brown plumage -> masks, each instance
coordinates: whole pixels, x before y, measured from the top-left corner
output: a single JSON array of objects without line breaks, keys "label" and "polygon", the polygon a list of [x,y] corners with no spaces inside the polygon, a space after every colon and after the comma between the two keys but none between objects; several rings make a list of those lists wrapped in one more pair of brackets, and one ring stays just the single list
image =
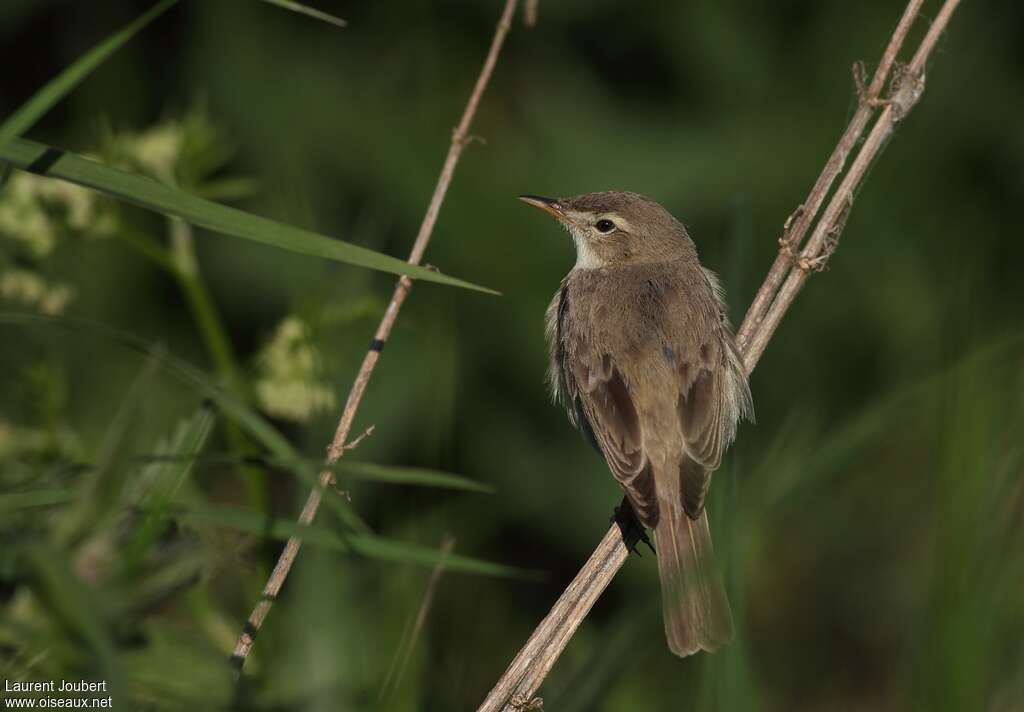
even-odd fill
[{"label": "brown plumage", "polygon": [[655,530],[666,634],[671,651],[684,657],[700,649],[714,651],[733,637],[733,622],[720,575],[715,567],[704,502],[711,475],[734,436],[739,418],[752,415],[750,391],[725,313],[721,290],[714,275],[700,266],[696,250],[684,227],[659,204],[635,193],[603,192],[559,199],[524,196],[520,199],[553,215],[568,229],[577,246],[577,264],[564,279],[547,312],[547,333],[550,346],[550,378],[557,398],[567,407],[570,419],[601,452],[643,525]]}]

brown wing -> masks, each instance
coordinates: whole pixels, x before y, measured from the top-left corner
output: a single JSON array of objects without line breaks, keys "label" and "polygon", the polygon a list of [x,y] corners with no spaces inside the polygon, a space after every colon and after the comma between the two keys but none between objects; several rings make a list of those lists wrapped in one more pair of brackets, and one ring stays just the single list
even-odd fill
[{"label": "brown wing", "polygon": [[739,358],[725,329],[709,331],[693,362],[678,365],[679,391],[678,411],[684,451],[680,466],[681,485],[684,508],[692,520],[700,517],[712,473],[719,465],[724,451],[733,440],[738,419],[749,412],[750,395]]},{"label": "brown wing", "polygon": [[577,355],[575,362],[565,375],[569,393],[581,426],[602,453],[612,473],[622,486],[640,522],[649,527],[656,526],[658,513],[654,479],[649,461],[644,451],[639,420],[628,386],[608,354]]},{"label": "brown wing", "polygon": [[616,479],[620,482],[640,521],[651,528],[657,523],[657,507],[653,478],[648,460],[642,448],[642,440],[638,417],[627,385],[612,359],[607,354],[594,352],[587,341],[571,333],[567,320],[570,301],[567,277],[547,310],[547,334],[550,347],[550,378],[556,399],[564,404],[573,423],[603,456]]}]

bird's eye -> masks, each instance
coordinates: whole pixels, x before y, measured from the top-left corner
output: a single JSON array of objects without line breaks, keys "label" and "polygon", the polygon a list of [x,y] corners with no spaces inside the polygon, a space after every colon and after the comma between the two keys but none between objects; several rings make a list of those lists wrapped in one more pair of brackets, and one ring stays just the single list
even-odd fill
[{"label": "bird's eye", "polygon": [[608,233],[614,230],[616,226],[611,220],[606,219],[602,219],[595,224],[595,228],[602,233]]}]

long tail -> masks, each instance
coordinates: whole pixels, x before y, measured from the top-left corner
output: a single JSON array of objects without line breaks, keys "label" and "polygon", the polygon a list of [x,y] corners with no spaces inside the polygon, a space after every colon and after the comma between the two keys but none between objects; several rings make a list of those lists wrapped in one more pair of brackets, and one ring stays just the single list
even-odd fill
[{"label": "long tail", "polygon": [[655,530],[657,555],[662,592],[664,625],[669,648],[676,655],[687,656],[701,650],[713,652],[731,640],[734,634],[732,615],[721,576],[716,567],[706,511],[696,520],[691,520],[680,505],[668,506],[662,502],[659,520]]}]

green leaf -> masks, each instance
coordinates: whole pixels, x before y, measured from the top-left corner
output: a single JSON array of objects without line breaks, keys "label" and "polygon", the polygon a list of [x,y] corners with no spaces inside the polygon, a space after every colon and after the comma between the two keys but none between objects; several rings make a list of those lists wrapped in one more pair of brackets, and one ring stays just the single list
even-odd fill
[{"label": "green leaf", "polygon": [[170,442],[160,445],[161,454],[168,456],[150,466],[148,474],[152,481],[151,487],[145,499],[148,509],[147,514],[133,531],[122,558],[122,566],[126,571],[136,567],[157,539],[165,522],[163,515],[172,505],[190,473],[199,453],[205,447],[213,427],[215,419],[211,408],[204,407],[179,424]]},{"label": "green leaf", "polygon": [[329,23],[338,27],[344,27],[348,24],[345,20],[299,3],[288,0],[262,0],[273,5]]},{"label": "green leaf", "polygon": [[0,514],[6,514],[23,509],[48,506],[67,503],[74,498],[74,494],[71,490],[55,489],[41,489],[5,494],[0,494]]},{"label": "green leaf", "polygon": [[493,576],[538,580],[544,577],[541,572],[489,562],[461,555],[445,552],[435,548],[416,546],[371,535],[354,535],[346,539],[356,553],[371,558],[399,563],[412,563],[430,567],[443,563],[446,570]]},{"label": "green leaf", "polygon": [[97,190],[130,203],[173,217],[177,217],[199,227],[290,251],[432,282],[494,294],[499,294],[492,290],[340,240],[205,200],[149,178],[114,168],[66,151],[23,139],[15,139],[6,145],[0,145],[0,161],[6,161],[23,170],[63,180]]},{"label": "green leaf", "polygon": [[341,534],[317,525],[303,526],[294,521],[272,518],[253,511],[230,505],[186,505],[171,514],[179,518],[204,521],[272,539],[283,540],[292,537],[302,538],[303,542],[341,552],[357,554],[369,558],[398,563],[408,563],[432,567],[442,562],[448,570],[492,576],[537,579],[539,574],[535,572],[424,547],[398,542],[369,534]]},{"label": "green leaf", "polygon": [[52,107],[71,91],[98,66],[143,28],[175,4],[178,0],[162,0],[123,28],[94,47],[40,89],[0,125],[0,147],[27,130]]},{"label": "green leaf", "polygon": [[496,491],[491,486],[459,475],[428,469],[412,467],[396,466],[341,460],[332,466],[333,470],[343,475],[343,480],[364,480],[394,484],[402,484],[490,493]]},{"label": "green leaf", "polygon": [[[494,493],[496,488],[464,476],[426,468],[380,464],[358,461],[341,460],[329,466],[321,461],[306,457],[297,456],[288,458],[272,457],[249,458],[248,463],[283,469],[292,469],[300,463],[308,473],[315,473],[328,468],[337,475],[336,480],[341,485],[355,481],[367,481],[379,483],[417,486],[485,493]],[[166,463],[187,467],[193,464],[242,464],[242,459],[231,454],[199,455],[195,453],[159,453],[140,456],[142,460],[155,464]]]}]

